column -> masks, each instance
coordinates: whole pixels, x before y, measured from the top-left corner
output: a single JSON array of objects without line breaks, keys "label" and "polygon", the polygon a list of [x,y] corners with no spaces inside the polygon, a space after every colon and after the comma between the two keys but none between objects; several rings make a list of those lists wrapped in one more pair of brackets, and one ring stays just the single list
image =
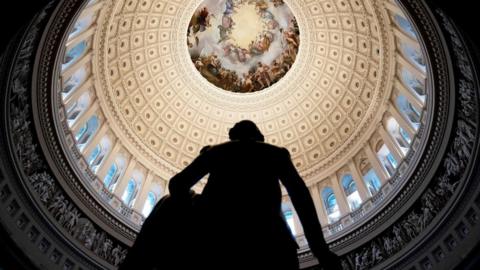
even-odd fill
[{"label": "column", "polygon": [[153,172],[149,171],[146,176],[145,180],[140,188],[141,189],[135,201],[133,208],[136,211],[140,213],[142,212],[144,204],[147,198],[148,194],[151,190],[150,187],[151,187],[154,176]]},{"label": "column", "polygon": [[356,184],[357,190],[362,201],[363,202],[365,202],[369,197],[369,193],[365,184],[362,176],[360,171],[352,159],[348,163],[348,165],[349,169],[352,174],[353,177]]},{"label": "column", "polygon": [[340,216],[342,217],[346,215],[350,212],[350,208],[346,198],[346,196],[342,186],[340,185],[339,180],[335,172],[334,174],[330,176],[330,177],[332,184],[332,188],[334,192],[336,199],[336,201],[339,207],[340,212]]},{"label": "column", "polygon": [[162,196],[167,195],[171,194],[169,192],[168,185],[169,181],[167,180],[162,180],[161,183],[162,188],[163,192]]},{"label": "column", "polygon": [[120,199],[131,177],[132,173],[135,168],[136,164],[137,163],[135,159],[132,158],[128,165],[126,170],[122,178],[118,180],[119,182],[115,188],[114,193]]},{"label": "column", "polygon": [[364,147],[364,150],[366,154],[369,161],[380,180],[382,184],[382,185],[386,183],[389,177],[388,176],[385,170],[379,161],[376,154],[371,147],[370,144],[366,143],[368,144]]},{"label": "column", "polygon": [[328,225],[328,218],[327,216],[326,209],[324,206],[323,202],[319,189],[318,184],[308,187],[316,209],[317,215],[322,226],[324,226]]},{"label": "column", "polygon": [[403,158],[403,153],[397,143],[393,141],[392,137],[390,135],[385,129],[383,125],[380,125],[377,129],[384,142],[387,146],[389,150],[397,162],[399,164]]}]

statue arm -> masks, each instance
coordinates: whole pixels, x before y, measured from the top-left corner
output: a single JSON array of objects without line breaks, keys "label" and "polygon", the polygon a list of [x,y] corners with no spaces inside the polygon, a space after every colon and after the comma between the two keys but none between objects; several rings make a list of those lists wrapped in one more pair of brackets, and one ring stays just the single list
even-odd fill
[{"label": "statue arm", "polygon": [[197,183],[201,178],[207,174],[209,170],[208,161],[208,155],[206,151],[197,157],[194,161],[183,170],[170,179],[168,187],[172,197],[182,198],[183,197],[188,197],[190,192],[191,187]]}]

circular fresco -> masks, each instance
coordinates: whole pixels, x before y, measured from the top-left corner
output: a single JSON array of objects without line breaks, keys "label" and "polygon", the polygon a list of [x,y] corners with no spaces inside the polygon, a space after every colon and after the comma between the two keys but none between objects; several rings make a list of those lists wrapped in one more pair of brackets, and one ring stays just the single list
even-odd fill
[{"label": "circular fresco", "polygon": [[199,72],[210,82],[218,87],[228,91],[244,93],[259,91],[271,86],[277,82],[286,74],[293,64],[297,56],[299,45],[299,29],[295,18],[287,4],[280,0],[204,0],[191,19],[187,33],[187,43],[192,61]]}]

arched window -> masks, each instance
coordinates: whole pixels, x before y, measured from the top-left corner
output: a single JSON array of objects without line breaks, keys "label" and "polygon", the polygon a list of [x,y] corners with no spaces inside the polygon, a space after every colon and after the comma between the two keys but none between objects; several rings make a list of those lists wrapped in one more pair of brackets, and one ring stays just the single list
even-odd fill
[{"label": "arched window", "polygon": [[143,216],[146,217],[150,214],[153,209],[154,205],[155,206],[157,199],[157,198],[154,192],[150,191],[147,196],[147,198],[144,204],[142,211]]},{"label": "arched window", "polygon": [[411,139],[409,135],[400,126],[395,118],[391,117],[387,120],[387,123],[386,128],[388,132],[397,144],[403,153],[406,154],[408,151],[410,147]]},{"label": "arched window", "polygon": [[412,38],[416,39],[416,36],[415,31],[412,25],[411,24],[405,17],[398,14],[397,14],[395,15],[394,16],[394,20],[399,27],[401,29],[407,34],[411,36]]},{"label": "arched window", "polygon": [[70,127],[74,124],[77,119],[84,113],[89,106],[91,101],[90,94],[89,92],[86,92],[79,97],[77,101],[73,102],[75,103],[67,109],[67,122]]},{"label": "arched window", "polygon": [[329,223],[332,223],[336,221],[340,218],[340,213],[339,209],[334,192],[333,191],[330,187],[326,187],[322,192],[322,197],[326,210],[329,221]]},{"label": "arched window", "polygon": [[420,124],[420,119],[421,115],[419,111],[409,102],[405,96],[401,95],[399,95],[396,100],[396,103],[398,108],[400,112],[405,118],[405,119],[409,121],[412,127],[416,130],[419,128]]},{"label": "arched window", "polygon": [[88,163],[92,171],[96,173],[99,167],[103,160],[110,150],[111,146],[111,143],[108,137],[103,137],[99,145],[98,144],[92,152],[88,160]]},{"label": "arched window", "polygon": [[64,99],[72,93],[76,89],[86,80],[87,76],[87,71],[85,67],[82,67],[66,80],[63,86],[62,92],[62,96]]},{"label": "arched window", "polygon": [[92,152],[87,160],[88,163],[91,168],[92,166],[92,165],[99,156],[101,151],[101,146],[99,145],[97,145],[93,150]]},{"label": "arched window", "polygon": [[422,101],[423,103],[425,100],[425,88],[424,83],[423,83],[414,76],[408,69],[404,68],[403,67],[401,72],[402,76],[402,79],[403,83],[417,95]]},{"label": "arched window", "polygon": [[62,72],[74,63],[83,56],[86,51],[87,47],[87,43],[86,41],[82,41],[66,52],[62,66]]},{"label": "arched window", "polygon": [[133,205],[133,202],[137,192],[137,185],[135,179],[130,179],[124,192],[122,196],[122,200],[125,204],[126,205],[130,207]]},{"label": "arched window", "polygon": [[393,156],[388,148],[384,143],[377,153],[377,156],[380,162],[386,170],[388,174],[390,177],[394,174],[397,167],[398,167],[398,163]]},{"label": "arched window", "polygon": [[347,197],[347,199],[350,209],[353,210],[357,209],[361,204],[362,202],[358,191],[355,182],[350,174],[347,174],[342,177],[341,183],[342,181],[342,186]]},{"label": "arched window", "polygon": [[124,172],[126,163],[125,158],[124,158],[120,156],[115,159],[115,161],[110,167],[104,179],[104,184],[107,189],[112,193],[120,177]]},{"label": "arched window", "polygon": [[77,147],[81,150],[83,150],[85,146],[86,146],[88,142],[94,135],[98,129],[99,125],[99,121],[98,117],[94,115],[87,122],[79,131],[75,137],[77,141]]},{"label": "arched window", "polygon": [[[104,179],[104,185],[109,191],[113,191],[113,187],[116,181],[114,181],[117,174],[118,168],[115,162],[110,167]],[[118,177],[117,178],[118,180]]]},{"label": "arched window", "polygon": [[372,196],[378,192],[380,190],[381,184],[380,180],[375,172],[373,168],[370,168],[364,176],[364,181],[369,192],[371,196]]},{"label": "arched window", "polygon": [[399,127],[399,130],[401,135],[404,140],[405,141],[409,144],[411,144],[412,140],[407,132],[401,127]]},{"label": "arched window", "polygon": [[400,49],[405,58],[411,62],[414,65],[424,72],[426,72],[426,65],[425,60],[421,52],[416,48],[411,45],[411,44],[403,42],[400,42]]},{"label": "arched window", "polygon": [[75,24],[69,35],[69,39],[70,39],[76,36],[81,33],[85,30],[92,25],[92,24],[94,20],[94,14],[90,14],[78,20]]}]

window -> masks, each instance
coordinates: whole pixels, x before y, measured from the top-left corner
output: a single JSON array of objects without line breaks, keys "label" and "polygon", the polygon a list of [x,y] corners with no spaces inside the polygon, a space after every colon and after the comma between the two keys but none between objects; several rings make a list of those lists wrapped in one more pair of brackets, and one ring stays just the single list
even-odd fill
[{"label": "window", "polygon": [[420,112],[409,102],[405,96],[401,95],[399,95],[396,100],[396,105],[397,105],[400,112],[404,117],[410,123],[413,128],[417,130],[419,128],[420,124]]},{"label": "window", "polygon": [[329,186],[322,191],[322,197],[329,221],[329,223],[332,223],[336,221],[340,218],[340,213],[336,198],[332,190]]},{"label": "window", "polygon": [[407,34],[411,36],[412,38],[416,39],[416,36],[415,31],[413,27],[407,19],[402,16],[398,14],[397,13],[394,17],[394,20],[400,28],[401,29]]},{"label": "window", "polygon": [[67,122],[70,127],[74,124],[77,119],[84,113],[89,106],[91,101],[90,94],[89,92],[82,94],[78,100],[74,102],[72,106],[70,106],[67,110]]},{"label": "window", "polygon": [[72,30],[69,35],[69,39],[70,39],[76,36],[82,32],[86,29],[93,23],[94,19],[94,15],[92,14],[89,15],[79,20],[75,23],[75,24]]},{"label": "window", "polygon": [[130,207],[133,205],[133,202],[136,195],[136,183],[134,179],[130,179],[124,192],[122,196],[122,200],[125,204],[126,205]]},{"label": "window", "polygon": [[124,172],[126,168],[126,161],[124,157],[123,156],[120,156],[116,157],[115,161],[110,167],[104,179],[104,184],[107,189],[111,192],[115,189],[116,184],[121,176]]},{"label": "window", "polygon": [[88,142],[94,135],[98,129],[99,125],[99,121],[97,116],[93,115],[87,122],[79,131],[75,137],[77,141],[77,146],[81,151],[84,149]]},{"label": "window", "polygon": [[62,72],[73,64],[82,56],[83,56],[87,48],[87,41],[83,41],[76,45],[68,51],[66,52],[62,66]]},{"label": "window", "polygon": [[101,146],[99,145],[97,145],[90,155],[87,161],[90,167],[91,167],[93,163],[94,164],[95,161],[99,156],[101,152]]},{"label": "window", "polygon": [[405,58],[422,71],[426,73],[426,64],[424,58],[422,54],[418,49],[407,43],[401,42],[400,45],[400,49]]},{"label": "window", "polygon": [[398,167],[398,163],[393,156],[388,148],[384,143],[383,145],[377,153],[377,156],[380,162],[383,166],[387,172],[389,176],[393,176],[397,167]]},{"label": "window", "polygon": [[110,141],[107,137],[103,137],[99,145],[97,145],[90,155],[90,156],[87,161],[91,169],[94,173],[96,173],[101,164],[103,160],[110,150]]},{"label": "window", "polygon": [[87,77],[87,71],[85,67],[83,67],[78,70],[64,82],[63,88],[62,91],[62,98],[65,98],[64,99],[72,93],[84,82]]},{"label": "window", "polygon": [[409,145],[412,141],[412,140],[408,134],[404,129],[400,127],[399,130],[402,137]]},{"label": "window", "polygon": [[146,217],[150,214],[154,207],[156,203],[157,198],[155,194],[153,192],[149,192],[147,196],[147,198],[143,207],[142,212],[143,216]]},{"label": "window", "polygon": [[411,141],[410,137],[403,128],[401,128],[396,119],[392,117],[390,117],[387,122],[386,128],[391,137],[392,137],[403,153],[405,154],[409,151]]},{"label": "window", "polygon": [[380,190],[381,184],[380,180],[372,167],[364,176],[364,181],[371,196],[372,196],[378,192]]},{"label": "window", "polygon": [[425,100],[425,89],[424,84],[413,75],[408,69],[404,68],[402,68],[401,74],[403,83],[408,87],[406,88],[413,90],[414,94],[416,94],[423,103]]},{"label": "window", "polygon": [[362,201],[361,199],[358,191],[355,182],[350,174],[347,174],[342,177],[342,186],[347,197],[347,201],[351,210],[355,210],[356,209],[361,205]]},{"label": "window", "polygon": [[104,185],[110,192],[113,191],[113,187],[118,179],[118,173],[117,175],[118,168],[116,164],[114,162],[109,169],[104,179]]}]

